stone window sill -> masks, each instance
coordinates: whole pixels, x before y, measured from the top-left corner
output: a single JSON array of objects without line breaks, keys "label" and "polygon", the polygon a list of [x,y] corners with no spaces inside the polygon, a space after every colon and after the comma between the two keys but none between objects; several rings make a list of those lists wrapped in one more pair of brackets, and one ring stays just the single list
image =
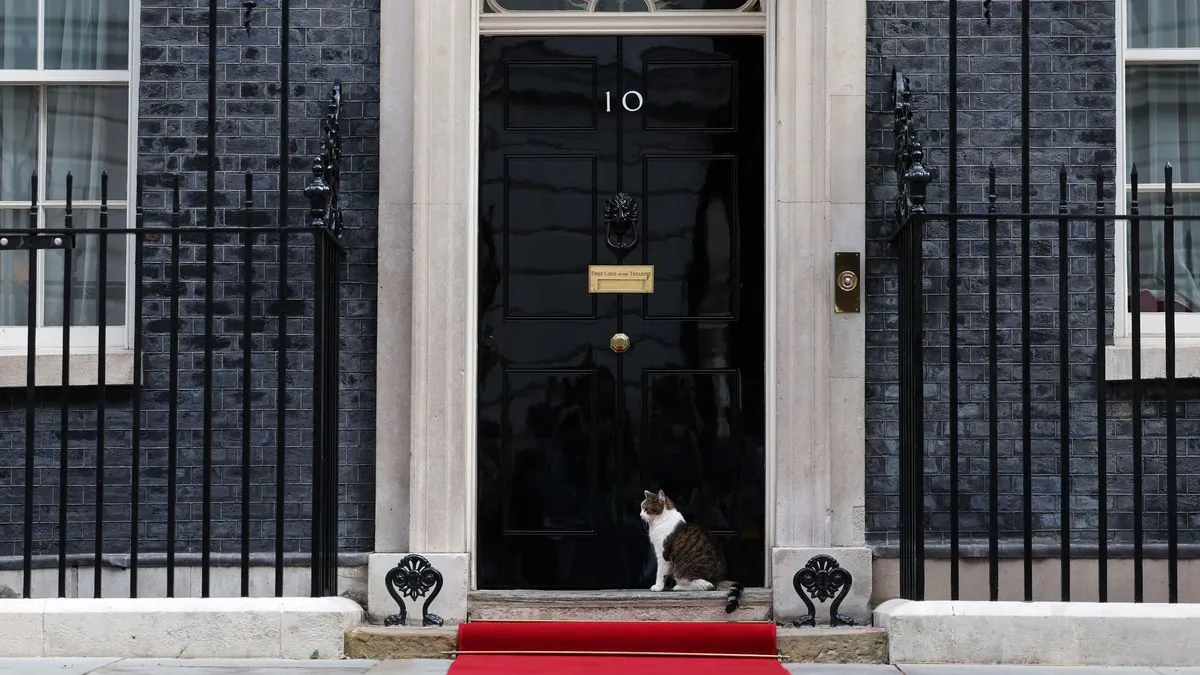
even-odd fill
[{"label": "stone window sill", "polygon": [[[1106,346],[1106,381],[1132,381],[1133,354],[1132,341],[1127,338],[1118,338],[1115,345]],[[1166,360],[1165,341],[1161,338],[1143,338],[1141,348],[1141,380],[1161,380],[1166,378],[1165,368]],[[1200,338],[1188,338],[1176,339],[1176,380],[1200,379]]]},{"label": "stone window sill", "polygon": [[[133,385],[133,352],[129,350],[108,352],[104,356],[106,386],[129,386]],[[0,354],[0,389],[24,388],[27,384],[28,355],[19,353]],[[69,364],[70,371],[69,386],[95,386],[97,382],[100,358],[94,353],[71,353]],[[35,384],[39,387],[59,387],[63,385],[62,368],[62,353],[37,353],[35,363]]]}]

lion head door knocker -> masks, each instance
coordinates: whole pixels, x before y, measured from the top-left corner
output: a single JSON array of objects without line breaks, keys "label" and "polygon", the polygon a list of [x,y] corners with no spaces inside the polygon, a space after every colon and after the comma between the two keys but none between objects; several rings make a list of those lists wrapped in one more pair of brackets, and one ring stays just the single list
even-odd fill
[{"label": "lion head door knocker", "polygon": [[606,201],[604,209],[604,218],[606,226],[606,243],[620,261],[638,244],[638,232],[639,208],[636,199],[627,193],[622,192],[615,195]]},{"label": "lion head door knocker", "polygon": [[443,586],[443,576],[425,557],[414,554],[408,554],[384,577],[387,591],[399,606],[399,612],[385,618],[385,626],[406,626],[407,612],[404,597],[417,601],[421,597],[426,597],[422,607],[422,625],[426,627],[443,625],[443,619],[437,615],[429,613],[429,607],[439,594]]}]

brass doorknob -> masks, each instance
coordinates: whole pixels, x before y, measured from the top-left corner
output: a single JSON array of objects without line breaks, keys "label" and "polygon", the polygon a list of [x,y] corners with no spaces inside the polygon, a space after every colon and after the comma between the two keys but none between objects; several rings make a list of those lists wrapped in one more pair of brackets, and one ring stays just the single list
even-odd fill
[{"label": "brass doorknob", "polygon": [[628,350],[630,346],[630,339],[628,335],[623,333],[615,333],[610,339],[609,343],[612,350],[616,353],[622,353]]}]

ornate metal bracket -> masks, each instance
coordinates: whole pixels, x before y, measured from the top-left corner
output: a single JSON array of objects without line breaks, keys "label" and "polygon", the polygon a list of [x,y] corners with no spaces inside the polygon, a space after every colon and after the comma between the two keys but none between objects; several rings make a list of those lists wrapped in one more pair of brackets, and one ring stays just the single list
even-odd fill
[{"label": "ornate metal bracket", "polygon": [[992,14],[991,13],[992,0],[984,0],[983,4],[984,10],[983,15],[986,21],[989,26],[991,25]]},{"label": "ornate metal bracket", "polygon": [[342,105],[342,89],[340,83],[336,83],[332,88],[322,128],[322,152],[313,159],[312,177],[303,194],[311,201],[310,213],[313,227],[327,229],[336,237],[341,238],[343,231],[343,214],[340,208],[340,173],[342,158],[342,138],[340,120]]},{"label": "ornate metal bracket", "polygon": [[257,2],[254,0],[246,0],[242,3],[244,8],[243,25],[244,29],[249,33],[251,28],[252,16],[254,10],[257,6]]},{"label": "ornate metal bracket", "polygon": [[794,627],[815,626],[815,607],[811,598],[815,598],[822,603],[834,597],[829,609],[831,626],[852,626],[856,623],[851,617],[837,613],[841,604],[850,591],[853,582],[851,573],[842,567],[835,558],[823,554],[812,557],[793,577],[793,587],[807,608],[807,614],[796,618],[793,622]]},{"label": "ornate metal bracket", "polygon": [[638,234],[639,206],[635,198],[627,193],[622,192],[616,194],[605,202],[604,213],[604,218],[606,226],[606,242],[608,246],[619,259],[623,259],[638,243]]},{"label": "ornate metal bracket", "polygon": [[927,188],[934,176],[924,165],[925,156],[913,122],[912,99],[909,77],[892,69],[892,101],[894,116],[894,166],[898,179],[898,190],[894,207],[894,215],[898,234],[908,226],[912,218],[926,213]]},{"label": "ornate metal bracket", "polygon": [[404,598],[407,597],[415,601],[422,597],[426,597],[422,607],[422,625],[426,627],[443,625],[444,621],[440,616],[429,613],[429,607],[439,594],[443,586],[443,576],[425,557],[415,554],[411,554],[404,557],[385,577],[387,591],[399,606],[399,612],[385,618],[385,626],[406,626],[407,612]]}]

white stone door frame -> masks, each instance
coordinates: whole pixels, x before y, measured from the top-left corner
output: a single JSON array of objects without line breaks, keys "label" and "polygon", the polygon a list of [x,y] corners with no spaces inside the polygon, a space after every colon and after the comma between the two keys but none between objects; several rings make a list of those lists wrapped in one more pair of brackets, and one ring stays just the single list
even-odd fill
[{"label": "white stone door frame", "polygon": [[[745,17],[724,17],[724,30],[706,18],[677,16],[670,27],[671,14],[539,18],[511,29],[546,33],[757,32],[766,34],[767,129],[766,316],[768,409],[766,442],[768,578],[774,577],[776,611],[796,605],[779,594],[790,594],[796,558],[836,546],[856,577],[855,590],[842,611],[860,615],[855,598],[870,587],[870,555],[862,549],[865,470],[863,430],[864,315],[833,313],[833,251],[864,251],[866,111],[866,0],[765,0],[767,17],[754,28]],[[481,26],[478,0],[386,0],[382,7],[378,348],[376,545],[369,576],[371,615],[389,614],[382,588],[384,572],[404,552],[422,553],[442,571],[447,584],[435,610],[450,621],[466,618],[466,592],[473,583],[475,522],[476,296],[478,138],[478,43]],[[494,34],[492,17],[483,18],[484,28]]]}]

